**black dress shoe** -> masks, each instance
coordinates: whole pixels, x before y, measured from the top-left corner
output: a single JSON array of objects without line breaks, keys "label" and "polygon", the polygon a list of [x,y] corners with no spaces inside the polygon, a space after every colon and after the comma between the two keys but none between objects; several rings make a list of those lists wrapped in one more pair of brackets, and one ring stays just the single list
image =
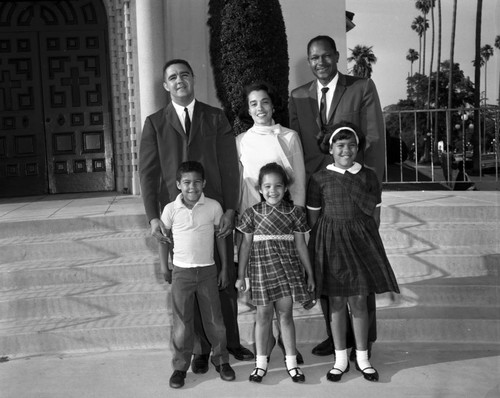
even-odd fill
[{"label": "black dress shoe", "polygon": [[334,354],[334,348],[333,339],[329,337],[325,340],[316,346],[312,349],[312,354],[319,356],[325,356]]},{"label": "black dress shoe", "polygon": [[299,382],[301,383],[305,381],[305,377],[300,368],[298,367],[293,367],[295,368],[287,369],[287,371],[293,382]]},{"label": "black dress shoe", "polygon": [[[379,380],[379,375],[376,369],[372,367],[371,366],[364,369],[360,369],[359,364],[358,366],[357,360],[355,363],[356,369],[362,373],[365,380],[369,381],[376,382]],[[375,372],[371,373],[364,372],[369,369],[371,369]]]},{"label": "black dress shoe", "polygon": [[239,347],[233,348],[227,348],[228,352],[235,357],[235,359],[242,361],[249,361],[254,359],[255,358],[253,353],[248,349],[240,345]]},{"label": "black dress shoe", "polygon": [[180,388],[184,386],[184,382],[186,375],[186,371],[183,371],[175,370],[170,378],[169,383],[170,387],[173,388]]},{"label": "black dress shoe", "polygon": [[209,354],[195,354],[192,360],[191,365],[192,372],[196,374],[203,374],[207,372],[209,368],[208,362],[209,360]]},{"label": "black dress shoe", "polygon": [[215,367],[216,371],[220,374],[220,378],[225,381],[231,381],[235,379],[235,373],[229,363],[225,363],[221,365],[215,365]]},{"label": "black dress shoe", "polygon": [[334,367],[330,370],[334,370],[334,369],[342,373],[331,373],[331,371],[328,372],[326,376],[327,376],[327,380],[331,381],[332,382],[336,382],[340,381],[343,375],[343,374],[348,372],[350,368],[349,361],[346,368],[343,372],[339,369]]},{"label": "black dress shoe", "polygon": [[261,368],[255,367],[249,377],[249,381],[258,383],[262,382],[263,377],[267,374],[267,369],[263,369]]}]

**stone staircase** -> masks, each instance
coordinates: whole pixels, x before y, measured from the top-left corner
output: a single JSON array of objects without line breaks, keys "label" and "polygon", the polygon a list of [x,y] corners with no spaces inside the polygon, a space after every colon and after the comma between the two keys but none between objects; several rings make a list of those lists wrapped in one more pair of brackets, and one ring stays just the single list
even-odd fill
[{"label": "stone staircase", "polygon": [[[16,357],[46,353],[77,352],[170,347],[170,289],[159,274],[156,242],[150,238],[144,217],[139,211],[134,214],[105,215],[44,220],[0,222],[0,356]],[[500,201],[482,201],[480,192],[453,194],[447,192],[430,197],[418,192],[384,193],[381,234],[401,288],[401,296],[381,295],[377,298],[378,340],[384,342],[423,342],[500,344],[500,253],[499,240]],[[298,342],[319,342],[325,337],[322,317],[318,305],[308,312],[299,306],[295,310]],[[253,310],[241,296],[239,320],[243,344],[253,343]]]}]

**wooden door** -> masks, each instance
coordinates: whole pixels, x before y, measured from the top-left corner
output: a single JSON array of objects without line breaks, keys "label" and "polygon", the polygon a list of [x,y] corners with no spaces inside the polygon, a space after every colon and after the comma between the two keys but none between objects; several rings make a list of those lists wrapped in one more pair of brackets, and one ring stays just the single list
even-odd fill
[{"label": "wooden door", "polygon": [[[14,196],[32,194],[102,191],[115,190],[111,115],[107,65],[106,28],[104,11],[99,1],[66,0],[62,1],[41,1],[37,2],[21,1],[0,2],[0,80],[4,101],[0,103],[0,196]],[[2,49],[10,49],[5,58]],[[11,29],[3,29],[7,24]]]}]

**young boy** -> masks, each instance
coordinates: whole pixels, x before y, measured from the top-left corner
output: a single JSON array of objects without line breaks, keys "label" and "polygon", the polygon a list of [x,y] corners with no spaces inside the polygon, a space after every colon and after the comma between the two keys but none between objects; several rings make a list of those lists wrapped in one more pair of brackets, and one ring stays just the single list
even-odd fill
[{"label": "young boy", "polygon": [[216,242],[222,265],[219,275],[213,257],[214,238],[223,210],[218,202],[204,196],[205,179],[203,166],[199,162],[189,161],[181,164],[176,174],[176,185],[181,192],[174,201],[165,206],[161,218],[167,229],[167,236],[172,236],[173,241],[167,244],[173,245],[172,298],[173,326],[173,345],[174,350],[173,365],[174,371],[169,382],[171,388],[179,388],[183,386],[186,372],[189,367],[194,344],[194,300],[197,300],[202,317],[203,327],[212,347],[212,361],[223,380],[229,381],[234,380],[235,374],[228,362],[229,357],[226,345],[226,333],[221,311],[218,289],[224,289],[228,283],[227,271],[228,263],[224,239],[217,239]]}]

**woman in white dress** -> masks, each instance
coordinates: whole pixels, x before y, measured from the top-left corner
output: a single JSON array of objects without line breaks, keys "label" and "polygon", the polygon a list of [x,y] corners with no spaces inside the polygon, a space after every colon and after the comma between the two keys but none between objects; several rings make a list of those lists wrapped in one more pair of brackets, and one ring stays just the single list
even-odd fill
[{"label": "woman in white dress", "polygon": [[[261,198],[258,185],[258,178],[261,167],[269,163],[276,162],[284,168],[290,180],[288,189],[294,205],[304,208],[306,191],[306,177],[302,146],[298,134],[294,131],[280,125],[273,120],[273,114],[276,107],[280,106],[280,101],[275,89],[267,82],[257,82],[246,86],[244,90],[245,98],[244,107],[240,112],[240,119],[249,119],[248,114],[253,121],[253,125],[250,129],[236,137],[236,144],[239,161],[240,173],[240,195],[238,212],[241,216],[246,209],[260,202]],[[270,338],[271,343],[268,350],[269,356],[277,340]],[[303,358],[297,349],[297,364],[303,364]],[[279,331],[278,328],[278,345],[284,350]],[[242,237],[237,233],[236,240],[238,247]]]},{"label": "woman in white dress", "polygon": [[236,137],[236,143],[240,167],[240,198],[238,211],[240,215],[248,208],[261,201],[260,194],[258,190],[258,177],[260,168],[266,164],[273,162],[280,164],[285,170],[291,182],[289,189],[291,198],[296,206],[305,207],[306,178],[302,146],[298,134],[294,131],[280,125],[273,120],[274,107],[279,105],[279,99],[273,87],[265,82],[258,82],[246,86],[244,90],[246,101],[240,117],[246,114],[252,118],[254,124],[250,129]]}]

